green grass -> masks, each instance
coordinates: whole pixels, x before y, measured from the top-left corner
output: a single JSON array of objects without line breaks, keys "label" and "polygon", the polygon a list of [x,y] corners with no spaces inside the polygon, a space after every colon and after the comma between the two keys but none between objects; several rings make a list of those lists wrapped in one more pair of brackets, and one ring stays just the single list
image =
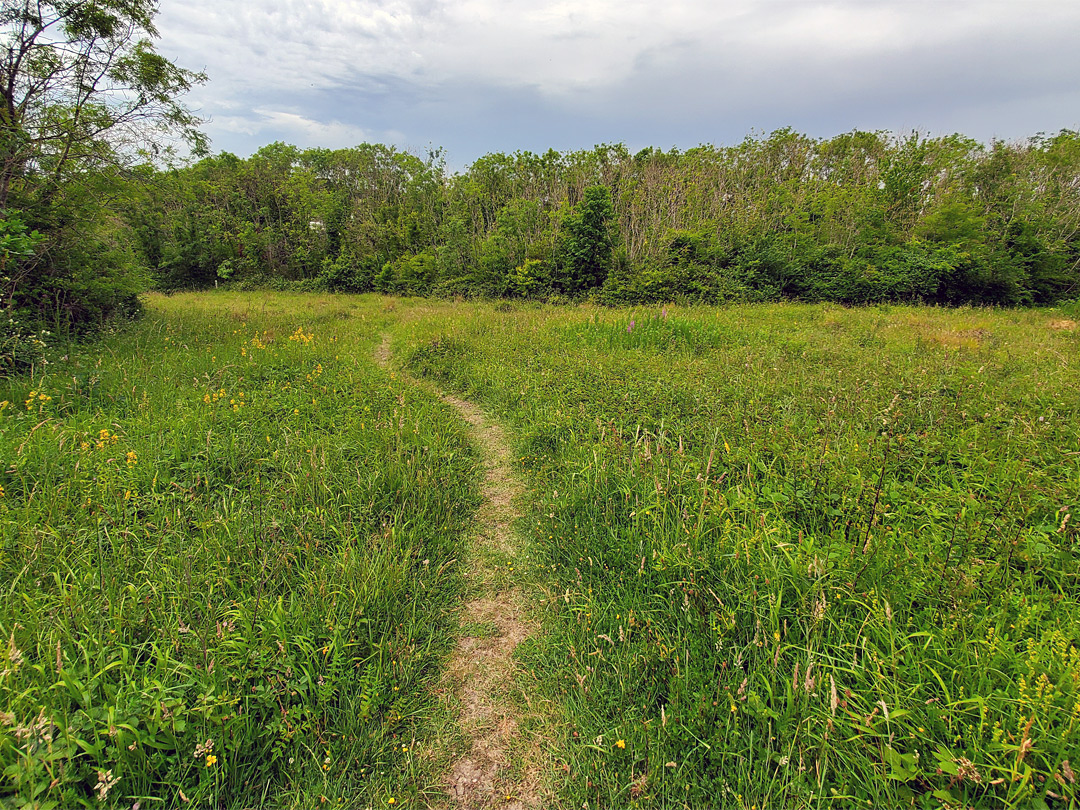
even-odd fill
[{"label": "green grass", "polygon": [[529,486],[528,548],[497,575],[536,594],[541,630],[518,649],[536,733],[548,741],[552,803],[562,807],[1077,807],[1080,740],[1080,334],[1069,311],[764,306],[607,310],[359,298],[213,294],[152,299],[147,321],[0,391],[1,525],[0,646],[0,802],[96,806],[100,770],[118,780],[102,804],[151,807],[207,802],[225,806],[358,807],[438,803],[440,771],[458,740],[433,688],[455,633],[490,634],[481,622],[456,627],[469,522],[478,503],[478,460],[455,413],[426,390],[370,362],[381,332],[393,332],[396,362],[502,417]]},{"label": "green grass", "polygon": [[0,803],[43,807],[180,805],[342,807],[415,803],[435,780],[430,763],[416,756],[416,742],[438,710],[430,686],[456,629],[453,613],[462,584],[453,561],[478,498],[475,457],[452,410],[371,362],[371,350],[384,314],[378,300],[223,296],[154,298],[146,321],[28,380],[8,381],[3,392],[0,524],[0,631],[5,642],[0,653]]},{"label": "green grass", "polygon": [[486,403],[515,426],[522,464],[536,486],[533,522],[534,575],[550,595],[543,628],[522,654],[559,710],[557,788],[566,807],[809,807],[1076,806],[1079,795],[1068,759],[1080,749],[1080,542],[1080,333],[1047,326],[1059,312],[781,306],[620,311],[535,309],[506,314],[482,305],[413,324],[409,367]]}]

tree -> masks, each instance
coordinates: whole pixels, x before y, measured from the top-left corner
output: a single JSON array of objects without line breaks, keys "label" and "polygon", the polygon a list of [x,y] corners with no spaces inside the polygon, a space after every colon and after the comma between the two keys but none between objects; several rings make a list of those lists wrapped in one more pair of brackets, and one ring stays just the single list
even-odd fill
[{"label": "tree", "polygon": [[[178,67],[154,50],[156,0],[0,0],[0,211],[19,211],[27,225],[39,229],[45,238],[37,257],[29,260],[33,271],[22,275],[28,279],[25,289],[8,284],[5,305],[59,311],[61,305],[49,294],[62,286],[70,315],[80,310],[66,274],[65,252],[74,247],[85,257],[87,243],[102,238],[102,231],[115,241],[115,226],[104,216],[101,201],[117,191],[108,181],[132,163],[159,159],[184,143],[198,152],[205,151],[206,139],[197,129],[201,121],[177,99],[206,77]],[[103,258],[113,254],[109,249],[88,252]],[[131,285],[123,285],[129,298]]]},{"label": "tree", "polygon": [[577,208],[565,218],[562,227],[561,251],[562,267],[562,284],[564,292],[574,294],[593,289],[602,285],[606,278],[611,266],[614,243],[612,232],[614,213],[610,191],[606,186],[594,185],[584,189],[584,198]]}]

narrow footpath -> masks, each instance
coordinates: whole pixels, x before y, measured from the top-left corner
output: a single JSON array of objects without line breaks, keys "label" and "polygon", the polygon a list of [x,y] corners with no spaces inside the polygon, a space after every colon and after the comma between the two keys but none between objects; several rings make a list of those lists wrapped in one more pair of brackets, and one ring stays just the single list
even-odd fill
[{"label": "narrow footpath", "polygon": [[[440,393],[440,398],[455,408],[468,426],[470,437],[479,450],[484,463],[483,502],[477,513],[467,570],[470,598],[460,609],[462,632],[447,668],[447,684],[454,693],[460,731],[468,741],[466,752],[453,763],[445,779],[448,806],[470,810],[497,807],[512,810],[541,807],[541,799],[536,774],[519,733],[515,707],[509,698],[514,687],[514,649],[534,629],[524,614],[522,592],[511,584],[513,570],[517,567],[518,541],[512,524],[521,516],[519,504],[526,489],[513,468],[511,450],[502,427],[473,403]],[[374,357],[381,366],[389,366],[391,337],[385,333]]]}]

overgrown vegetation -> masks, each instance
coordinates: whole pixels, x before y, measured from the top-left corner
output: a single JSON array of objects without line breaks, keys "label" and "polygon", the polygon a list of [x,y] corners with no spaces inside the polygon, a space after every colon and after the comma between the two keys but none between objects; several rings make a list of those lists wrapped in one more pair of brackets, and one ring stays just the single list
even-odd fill
[{"label": "overgrown vegetation", "polygon": [[507,313],[485,305],[432,314],[413,326],[409,367],[502,413],[518,434],[521,464],[537,487],[531,526],[544,629],[528,642],[522,664],[540,674],[544,697],[558,707],[556,783],[564,807],[1075,807],[1080,796],[1074,769],[1080,724],[1080,532],[1076,524],[1080,475],[1080,338],[1074,313],[885,307],[853,310],[824,305],[606,310],[527,307]]},{"label": "overgrown vegetation", "polygon": [[130,204],[125,217],[138,234],[142,260],[162,287],[204,287],[220,281],[441,296],[461,295],[537,299],[594,297],[607,304],[799,300],[859,304],[886,302],[1045,304],[1080,294],[1080,135],[1070,132],[987,146],[960,136],[937,138],[853,132],[822,141],[784,129],[734,146],[630,153],[621,145],[580,152],[483,156],[460,174],[447,174],[438,151],[421,158],[376,144],[335,151],[272,144],[245,161],[227,153],[154,179],[152,190]]},{"label": "overgrown vegetation", "polygon": [[186,144],[201,152],[206,140],[198,131],[199,119],[180,103],[183,94],[206,77],[177,66],[154,51],[156,0],[1,0],[0,5],[0,234],[24,225],[40,235],[32,251],[5,255],[0,280],[0,310],[21,325],[0,322],[0,366],[23,362],[7,348],[25,329],[84,330],[111,317],[131,315],[138,310],[138,295],[147,289],[149,279],[142,256],[132,249],[130,226],[118,216],[137,174],[134,167],[149,160],[166,161],[176,147]]},{"label": "overgrown vegetation", "polygon": [[0,388],[0,637],[0,805],[7,807],[253,806],[350,807],[416,802],[437,780],[438,757],[419,756],[417,739],[439,714],[431,684],[455,627],[461,533],[478,501],[473,456],[453,411],[370,362],[375,331],[386,316],[379,304],[343,300],[217,297],[210,301],[189,297],[155,298],[143,323]]},{"label": "overgrown vegetation", "polygon": [[209,803],[221,806],[422,806],[440,800],[445,765],[459,747],[436,685],[461,597],[462,534],[477,503],[477,464],[450,409],[370,360],[378,334],[390,330],[409,369],[484,404],[507,421],[533,492],[521,568],[504,575],[534,594],[541,630],[518,649],[530,696],[552,724],[532,730],[550,740],[552,803],[565,807],[771,807],[1072,808],[1079,800],[1073,761],[1080,731],[1080,537],[1076,522],[1080,473],[1079,311],[768,305],[623,309],[210,293],[150,300],[149,318],[101,344],[4,383],[1,409],[0,548],[0,801],[50,807]]}]

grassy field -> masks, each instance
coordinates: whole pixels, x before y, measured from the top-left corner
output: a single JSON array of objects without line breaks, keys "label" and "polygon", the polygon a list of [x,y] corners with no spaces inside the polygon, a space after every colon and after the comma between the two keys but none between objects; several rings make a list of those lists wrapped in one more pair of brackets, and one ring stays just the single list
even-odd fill
[{"label": "grassy field", "polygon": [[538,309],[504,312],[505,306],[429,314],[411,325],[409,368],[482,401],[515,427],[522,462],[538,488],[531,528],[546,627],[524,655],[562,719],[554,734],[560,795],[566,807],[853,807],[1076,807],[1079,795],[1070,759],[1080,751],[1080,594],[1077,520],[1080,497],[1080,331],[1060,312],[775,306],[621,311]]},{"label": "grassy field", "polygon": [[1069,757],[1080,758],[1080,337],[1074,312],[772,306],[614,310],[315,296],[213,294],[152,299],[146,321],[28,377],[1,384],[0,555],[0,803],[46,806],[422,806],[438,802],[445,708],[434,695],[463,590],[459,564],[478,493],[477,459],[456,416],[428,392],[370,361],[380,333],[391,332],[397,366],[477,402],[504,420],[533,493],[526,527],[531,569],[515,572],[544,628],[518,649],[524,687],[543,705],[553,804],[563,807],[1078,807],[1080,793]]},{"label": "grassy field", "polygon": [[43,807],[267,806],[340,807],[415,803],[438,778],[432,763],[416,755],[415,736],[439,710],[431,686],[455,632],[460,583],[453,561],[478,496],[475,460],[452,410],[370,362],[372,347],[386,315],[379,300],[224,296],[153,298],[146,321],[34,376],[3,386],[0,590],[0,805]]}]

